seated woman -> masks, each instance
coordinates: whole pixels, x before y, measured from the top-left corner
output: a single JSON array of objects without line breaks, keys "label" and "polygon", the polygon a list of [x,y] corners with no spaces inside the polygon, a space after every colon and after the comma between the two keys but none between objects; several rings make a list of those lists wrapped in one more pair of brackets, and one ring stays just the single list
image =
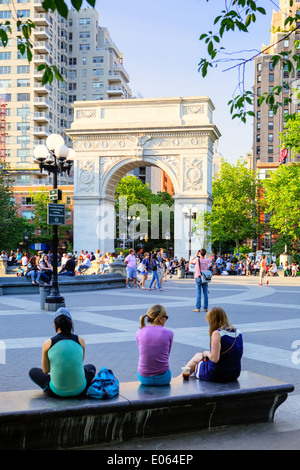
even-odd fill
[{"label": "seated woman", "polygon": [[52,266],[47,255],[43,255],[42,259],[39,264],[40,266],[41,272],[48,277],[48,281],[50,284],[52,278],[53,270]]},{"label": "seated woman", "polygon": [[45,341],[42,351],[42,369],[38,368],[32,368],[29,373],[31,380],[43,389],[47,395],[57,397],[66,397],[83,396],[95,375],[96,370],[94,366],[90,364],[84,366],[83,363],[85,352],[85,343],[82,338],[72,333],[73,329],[73,324],[70,312],[66,308],[62,307],[56,311],[54,318],[54,325],[57,335]]},{"label": "seated woman", "polygon": [[29,260],[27,267],[26,276],[31,278],[32,284],[35,285],[39,285],[39,281],[41,277],[44,281],[48,282],[48,277],[42,273],[36,259],[36,256],[33,255]]},{"label": "seated woman", "polygon": [[243,343],[242,334],[231,325],[224,310],[220,307],[216,306],[209,310],[206,316],[206,320],[209,324],[210,347],[210,351],[205,351],[202,353],[197,353],[186,365],[190,367],[191,373],[195,372],[195,376],[202,380],[216,382],[228,382],[236,380],[239,376],[241,371],[241,359],[243,352]]},{"label": "seated woman", "polygon": [[[141,328],[136,332],[136,339],[139,350],[138,375],[139,382],[144,385],[168,385],[171,380],[171,372],[169,366],[169,357],[172,345],[174,333],[170,330],[164,327],[165,323],[168,318],[165,307],[159,305],[155,305],[150,308],[146,314],[140,317],[140,324]],[[145,321],[146,317],[150,326],[146,326]]]}]

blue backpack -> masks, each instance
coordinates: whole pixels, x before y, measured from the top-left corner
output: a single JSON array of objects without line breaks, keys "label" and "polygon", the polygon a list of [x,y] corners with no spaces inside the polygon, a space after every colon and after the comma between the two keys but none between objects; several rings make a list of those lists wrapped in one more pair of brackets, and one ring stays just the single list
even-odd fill
[{"label": "blue backpack", "polygon": [[90,385],[87,391],[87,396],[90,397],[100,399],[108,399],[118,395],[119,391],[119,381],[114,375],[112,371],[107,369],[108,368],[103,367],[95,376]]}]

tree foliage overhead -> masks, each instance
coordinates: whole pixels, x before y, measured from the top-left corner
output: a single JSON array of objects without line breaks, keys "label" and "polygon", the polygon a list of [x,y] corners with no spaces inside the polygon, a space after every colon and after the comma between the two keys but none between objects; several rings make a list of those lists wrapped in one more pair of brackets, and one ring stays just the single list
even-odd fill
[{"label": "tree foliage overhead", "polygon": [[[219,66],[219,64],[230,61],[231,65],[227,70],[234,68],[238,69],[238,78],[236,87],[233,93],[233,97],[228,103],[233,118],[239,118],[242,122],[246,122],[247,118],[253,115],[252,105],[254,97],[252,90],[246,90],[245,83],[246,66],[254,61],[255,58],[268,51],[270,47],[269,45],[265,51],[260,51],[254,55],[251,53],[250,57],[246,58],[240,58],[242,51],[226,51],[222,44],[223,39],[228,33],[235,32],[249,33],[258,16],[266,14],[264,6],[266,0],[224,0],[224,8],[215,18],[213,26],[216,30],[201,34],[200,39],[206,43],[207,58],[201,58],[199,64],[199,70],[204,78],[209,70]],[[279,108],[292,100],[292,91],[288,82],[284,82],[276,87],[269,93],[263,94],[260,98],[260,104],[264,101],[268,104],[275,114]],[[295,41],[293,50],[283,52],[285,53],[274,54],[272,58],[274,66],[278,66],[279,64],[291,73],[295,73],[295,71],[300,69],[300,57],[297,53],[297,48],[300,41]],[[285,17],[283,36],[279,41],[283,41],[299,28],[300,12],[297,10],[295,14],[291,13]],[[290,96],[286,96],[281,103],[278,98],[283,88],[291,91]],[[290,0],[289,3],[291,9],[295,1]]]}]

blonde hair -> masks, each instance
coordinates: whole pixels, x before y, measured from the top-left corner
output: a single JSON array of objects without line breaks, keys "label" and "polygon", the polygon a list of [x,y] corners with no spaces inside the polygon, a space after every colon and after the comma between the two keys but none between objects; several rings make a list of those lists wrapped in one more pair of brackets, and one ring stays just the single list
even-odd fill
[{"label": "blonde hair", "polygon": [[156,304],[149,308],[149,309],[145,315],[140,316],[140,327],[143,328],[146,326],[145,320],[147,317],[147,322],[152,324],[159,325],[161,324],[161,320],[166,314],[166,309],[163,305]]},{"label": "blonde hair", "polygon": [[211,339],[211,337],[213,332],[218,329],[227,329],[236,331],[235,330],[235,329],[230,322],[223,308],[219,307],[220,306],[215,306],[209,310],[206,316],[206,320],[209,324],[209,335]]}]

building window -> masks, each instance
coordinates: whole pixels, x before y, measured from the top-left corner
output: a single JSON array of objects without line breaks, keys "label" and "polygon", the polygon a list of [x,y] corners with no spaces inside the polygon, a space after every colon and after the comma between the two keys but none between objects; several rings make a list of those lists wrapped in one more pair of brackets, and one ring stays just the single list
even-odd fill
[{"label": "building window", "polygon": [[18,93],[17,96],[17,101],[30,101],[30,93]]},{"label": "building window", "polygon": [[26,87],[30,86],[30,79],[18,79],[17,82],[17,87]]},{"label": "building window", "polygon": [[273,130],[274,126],[274,122],[273,121],[269,121],[268,124],[268,128],[269,130]]},{"label": "building window", "polygon": [[104,61],[104,60],[103,56],[98,56],[100,57],[93,57],[93,63],[103,63]]},{"label": "building window", "polygon": [[274,66],[273,62],[269,62],[269,70],[272,71],[274,70]]},{"label": "building window", "polygon": [[274,137],[273,133],[269,133],[268,136],[268,142],[273,142],[274,141]]},{"label": "building window", "polygon": [[260,119],[261,117],[261,111],[257,111],[257,119]]},{"label": "building window", "polygon": [[17,10],[17,17],[20,18],[29,18],[30,16],[30,10]]},{"label": "building window", "polygon": [[21,202],[22,200],[21,205],[32,205],[33,203],[33,199],[34,198],[30,197],[23,196]]},{"label": "building window", "polygon": [[261,75],[258,75],[257,78],[257,82],[260,83],[261,81]]},{"label": "building window", "polygon": [[257,70],[259,73],[262,69],[262,65],[263,64],[259,63],[257,65]]},{"label": "building window", "polygon": [[90,50],[90,44],[80,44],[79,46],[79,50],[82,51],[86,51]]},{"label": "building window", "polygon": [[269,80],[270,82],[274,82],[274,75],[275,74],[271,73],[269,75]]},{"label": "building window", "polygon": [[19,74],[30,73],[30,65],[18,65],[17,68],[17,73]]},{"label": "building window", "polygon": [[11,72],[11,66],[0,66],[0,74],[10,74]]},{"label": "building window", "polygon": [[273,118],[274,116],[274,111],[273,110],[269,110],[268,112],[268,116],[269,118]]},{"label": "building window", "polygon": [[256,154],[259,155],[260,155],[260,146],[257,146],[256,149]]},{"label": "building window", "polygon": [[268,145],[268,154],[273,154],[273,145]]},{"label": "building window", "polygon": [[256,141],[259,142],[260,142],[260,134],[257,134]]},{"label": "building window", "polygon": [[99,76],[103,75],[103,69],[93,69],[93,75],[95,76]]},{"label": "building window", "polygon": [[85,25],[90,24],[90,18],[80,18],[79,20],[79,24],[81,25]]},{"label": "building window", "polygon": [[0,52],[0,60],[10,60],[11,58],[11,52]]}]

